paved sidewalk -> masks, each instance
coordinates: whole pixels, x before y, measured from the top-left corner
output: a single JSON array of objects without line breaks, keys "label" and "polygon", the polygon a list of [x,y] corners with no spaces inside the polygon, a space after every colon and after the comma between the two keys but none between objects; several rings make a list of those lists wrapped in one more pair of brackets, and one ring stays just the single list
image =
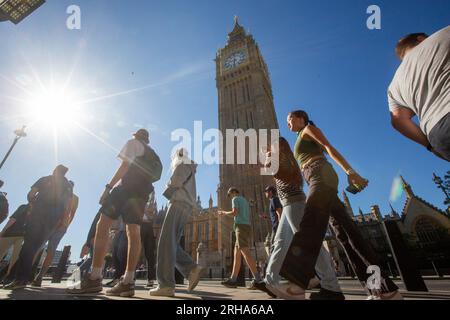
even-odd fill
[{"label": "paved sidewalk", "polygon": [[[265,293],[258,291],[254,291],[243,288],[232,289],[223,287],[218,281],[201,281],[194,294],[188,294],[186,285],[177,287],[175,298],[169,298],[149,297],[147,289],[144,288],[146,281],[137,281],[136,295],[132,300],[218,300],[271,300]],[[53,284],[49,281],[43,281],[43,288],[29,288],[13,291],[15,292],[0,289],[0,299],[27,300],[131,300],[127,298],[105,297],[104,292],[100,294],[76,296],[68,295],[65,290],[65,284]],[[433,281],[433,284],[439,288],[449,288],[445,290],[434,290],[427,293],[409,292],[402,290],[406,300],[450,300],[450,282],[445,280],[441,283]],[[347,300],[365,300],[366,296],[364,292],[360,287],[357,281],[346,280],[341,282],[342,287]],[[431,288],[430,284],[427,285]]]}]

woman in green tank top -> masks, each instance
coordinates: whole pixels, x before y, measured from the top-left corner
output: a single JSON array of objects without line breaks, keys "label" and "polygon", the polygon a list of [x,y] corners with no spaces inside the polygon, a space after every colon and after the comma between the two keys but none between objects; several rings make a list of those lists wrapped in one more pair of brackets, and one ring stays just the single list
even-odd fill
[{"label": "woman in green tank top", "polygon": [[[369,243],[366,242],[348,214],[345,207],[338,197],[338,177],[332,166],[325,157],[325,152],[346,172],[349,184],[361,191],[368,185],[368,181],[355,172],[350,165],[344,158],[329,142],[320,129],[315,126],[305,111],[295,111],[290,113],[287,120],[289,129],[299,134],[295,147],[294,154],[309,188],[303,219],[291,245],[292,250],[287,254],[280,274],[303,289],[307,289],[309,281],[315,276],[314,267],[331,217],[330,225],[344,249],[357,274],[360,281],[365,284],[369,275],[365,272],[370,265],[381,266],[379,258],[374,252]],[[399,298],[398,287],[382,272],[381,288],[372,294],[382,298]],[[319,298],[332,299],[338,295],[334,292],[327,292],[327,290],[321,290]]]}]

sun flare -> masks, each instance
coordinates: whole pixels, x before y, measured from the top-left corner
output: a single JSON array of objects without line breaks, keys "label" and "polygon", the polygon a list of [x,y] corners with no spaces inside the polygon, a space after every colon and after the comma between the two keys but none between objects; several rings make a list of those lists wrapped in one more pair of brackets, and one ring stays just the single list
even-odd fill
[{"label": "sun flare", "polygon": [[27,112],[31,120],[38,125],[44,128],[63,129],[68,129],[79,122],[82,114],[80,107],[76,103],[76,96],[71,92],[58,88],[52,88],[48,89],[42,90],[32,95],[32,96],[27,104]]}]

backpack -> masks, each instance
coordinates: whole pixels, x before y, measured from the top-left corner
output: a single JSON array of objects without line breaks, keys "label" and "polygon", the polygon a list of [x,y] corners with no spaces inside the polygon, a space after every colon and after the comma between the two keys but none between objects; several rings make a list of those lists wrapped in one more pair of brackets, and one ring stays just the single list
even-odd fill
[{"label": "backpack", "polygon": [[133,164],[143,171],[145,175],[149,182],[154,183],[160,180],[162,175],[163,167],[162,163],[159,157],[156,153],[151,147],[145,145],[145,150],[144,155],[135,159]]}]

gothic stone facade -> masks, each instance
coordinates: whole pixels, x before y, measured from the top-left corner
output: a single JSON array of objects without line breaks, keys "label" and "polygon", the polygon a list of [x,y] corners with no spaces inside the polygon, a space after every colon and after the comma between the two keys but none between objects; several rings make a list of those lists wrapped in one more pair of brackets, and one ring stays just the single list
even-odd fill
[{"label": "gothic stone facade", "polygon": [[[278,129],[278,122],[276,116],[273,99],[272,88],[268,69],[260,50],[253,37],[240,25],[236,19],[233,31],[229,34],[226,46],[218,51],[216,59],[216,82],[218,93],[219,127],[225,139],[227,129],[248,131],[248,129],[267,130]],[[227,196],[227,192],[230,187],[236,187],[250,203],[253,241],[257,247],[263,248],[265,239],[271,228],[267,220],[260,219],[260,215],[268,211],[268,203],[264,195],[265,187],[274,183],[272,178],[260,174],[261,167],[256,164],[248,164],[250,148],[256,148],[256,152],[259,153],[260,143],[250,145],[247,140],[246,147],[246,164],[236,164],[236,151],[234,155],[235,164],[220,164],[220,183],[218,189],[218,207],[222,210],[231,210],[231,200]],[[232,220],[228,217],[219,217],[218,250],[224,253],[227,258],[232,256]],[[221,159],[227,159],[227,153],[223,145]]]}]

